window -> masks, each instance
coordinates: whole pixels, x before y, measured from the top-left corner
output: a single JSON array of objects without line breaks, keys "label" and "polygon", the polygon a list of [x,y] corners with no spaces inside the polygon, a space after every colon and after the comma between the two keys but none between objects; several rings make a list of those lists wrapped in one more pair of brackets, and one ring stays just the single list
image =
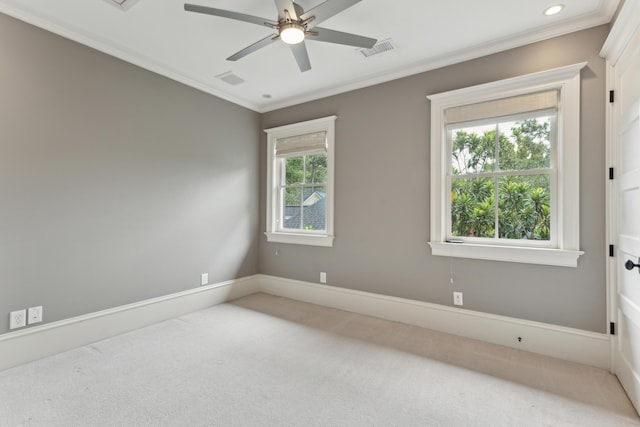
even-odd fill
[{"label": "window", "polygon": [[333,246],[333,224],[334,126],[336,116],[328,117],[266,130],[268,136],[267,197],[267,240],[271,242],[289,243],[322,246]]},{"label": "window", "polygon": [[579,158],[580,70],[587,64],[583,63],[534,74],[429,96],[431,103],[431,248],[434,255],[449,256],[576,267],[579,254]]}]

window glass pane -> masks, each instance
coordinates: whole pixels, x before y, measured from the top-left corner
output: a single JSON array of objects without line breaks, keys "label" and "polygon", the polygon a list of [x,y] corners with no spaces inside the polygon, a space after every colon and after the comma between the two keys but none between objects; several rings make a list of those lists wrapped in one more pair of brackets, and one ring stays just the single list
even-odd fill
[{"label": "window glass pane", "polygon": [[283,190],[284,196],[283,219],[283,228],[292,229],[301,229],[303,212],[302,207],[302,194],[303,192],[301,188],[287,188]]},{"label": "window glass pane", "polygon": [[499,179],[499,237],[511,239],[542,240],[550,240],[550,174],[503,177]]},{"label": "window glass pane", "polygon": [[499,169],[503,171],[543,169],[550,168],[551,160],[551,148],[550,137],[551,121],[552,117],[547,116],[543,117],[535,117],[516,121],[504,122],[499,124],[500,141],[499,158]]},{"label": "window glass pane", "polygon": [[296,157],[289,157],[284,159],[286,172],[286,185],[303,184],[307,183],[311,184],[320,183],[326,183],[327,167],[327,154],[317,154],[315,155],[308,155]]},{"label": "window glass pane", "polygon": [[304,155],[299,157],[289,157],[284,159],[286,171],[286,185],[295,184],[299,184],[303,183],[304,175]]},{"label": "window glass pane", "polygon": [[324,186],[319,186],[317,187],[309,187],[304,189],[303,212],[303,228],[306,230],[326,230],[326,190]]},{"label": "window glass pane", "polygon": [[304,182],[313,184],[318,183],[326,183],[327,165],[327,154],[317,154],[313,155],[305,156],[305,162],[306,170],[305,175],[306,181]]},{"label": "window glass pane", "polygon": [[452,178],[451,205],[451,213],[452,235],[463,237],[488,237],[493,238],[495,234],[495,178]]},{"label": "window glass pane", "polygon": [[492,172],[495,170],[496,125],[488,125],[468,127],[456,127],[451,130],[452,143],[451,168],[452,175],[459,175]]}]

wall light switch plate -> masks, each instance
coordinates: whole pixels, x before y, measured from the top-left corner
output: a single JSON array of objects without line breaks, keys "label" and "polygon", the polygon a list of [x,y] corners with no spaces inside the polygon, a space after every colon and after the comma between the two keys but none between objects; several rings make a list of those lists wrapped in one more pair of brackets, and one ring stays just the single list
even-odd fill
[{"label": "wall light switch plate", "polygon": [[207,285],[209,281],[208,278],[208,273],[203,273],[201,276],[201,286]]},{"label": "wall light switch plate", "polygon": [[27,321],[29,325],[32,324],[42,322],[42,316],[43,308],[42,306],[38,306],[36,307],[32,307],[28,309]]},{"label": "wall light switch plate", "polygon": [[23,310],[19,310],[11,312],[10,313],[10,329],[14,329],[26,326],[26,322],[27,314],[25,309],[21,309]]}]

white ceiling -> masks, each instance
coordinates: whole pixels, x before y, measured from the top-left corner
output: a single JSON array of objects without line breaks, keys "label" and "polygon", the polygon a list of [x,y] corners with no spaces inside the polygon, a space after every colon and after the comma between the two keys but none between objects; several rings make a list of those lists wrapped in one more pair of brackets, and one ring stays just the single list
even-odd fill
[{"label": "white ceiling", "polygon": [[[124,12],[111,0],[0,0],[0,11],[17,18],[258,112],[263,112],[383,82],[609,22],[621,0],[364,0],[322,23],[322,27],[375,38],[379,40],[392,39],[397,49],[365,59],[357,48],[314,41],[306,41],[313,70],[301,73],[289,49],[279,41],[235,62],[227,62],[225,58],[275,31],[268,28],[223,18],[184,11],[184,1],[168,0],[138,0]],[[274,0],[186,0],[189,3],[230,10],[277,21],[277,11]],[[215,77],[229,71],[246,81],[234,86]],[[561,13],[552,17],[543,16],[543,10],[554,2],[566,5]],[[324,0],[298,0],[299,4],[307,11]]]}]

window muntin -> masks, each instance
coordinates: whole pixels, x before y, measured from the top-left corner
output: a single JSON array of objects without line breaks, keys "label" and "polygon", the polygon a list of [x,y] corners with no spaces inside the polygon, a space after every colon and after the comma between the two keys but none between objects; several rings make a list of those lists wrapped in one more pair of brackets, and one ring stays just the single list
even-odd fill
[{"label": "window muntin", "polygon": [[487,244],[522,244],[521,240],[527,240],[526,244],[535,245],[556,246],[556,237],[552,231],[557,220],[555,209],[557,193],[555,175],[556,153],[555,149],[557,114],[556,109],[539,112],[525,112],[512,116],[484,119],[480,122],[459,122],[447,127],[447,146],[452,161],[446,185],[451,197],[448,203],[447,238],[479,242]]},{"label": "window muntin", "polygon": [[266,130],[268,135],[267,198],[267,229],[265,233],[269,242],[304,244],[320,246],[332,246],[333,238],[333,185],[334,128],[335,116],[328,117]]}]

